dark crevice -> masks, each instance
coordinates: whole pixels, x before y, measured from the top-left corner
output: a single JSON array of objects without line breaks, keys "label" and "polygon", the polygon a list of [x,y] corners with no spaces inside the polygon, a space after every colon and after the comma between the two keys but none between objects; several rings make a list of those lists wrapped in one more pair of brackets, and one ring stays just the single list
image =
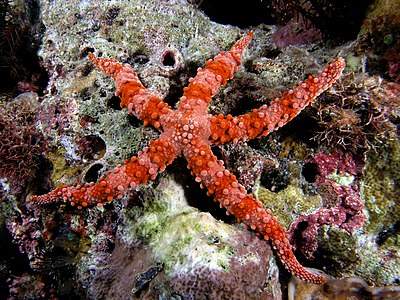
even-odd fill
[{"label": "dark crevice", "polygon": [[100,137],[96,135],[88,135],[78,140],[77,143],[78,147],[82,154],[82,157],[86,159],[92,159],[102,154],[106,151],[106,144],[104,140]]},{"label": "dark crevice", "polygon": [[316,178],[319,173],[317,164],[313,163],[305,163],[302,169],[302,174],[306,181],[310,183],[314,183],[316,180]]},{"label": "dark crevice", "polygon": [[84,181],[88,183],[93,182],[97,182],[100,176],[100,171],[103,167],[103,165],[98,163],[97,163],[93,165],[92,165],[86,173],[84,177]]},{"label": "dark crevice", "polygon": [[206,189],[201,189],[199,184],[194,180],[194,176],[190,174],[190,170],[187,169],[186,165],[187,165],[186,161],[182,158],[178,158],[167,168],[170,173],[174,174],[175,180],[183,186],[186,198],[188,201],[190,206],[192,206],[198,209],[203,212],[208,212],[215,218],[222,221],[229,223],[233,223],[236,219],[232,216],[226,216],[226,209],[220,207],[219,202],[215,202],[213,197],[207,195]]},{"label": "dark crevice", "polygon": [[115,110],[120,110],[122,109],[120,105],[121,101],[121,99],[120,98],[116,96],[112,96],[112,97],[108,99],[107,103],[107,107],[109,107]]},{"label": "dark crevice", "polygon": [[8,231],[3,223],[0,226],[0,234],[1,238],[0,249],[0,266],[1,264],[0,273],[0,299],[10,299],[9,289],[8,288],[9,282],[6,280],[9,279],[11,274],[14,276],[21,276],[25,273],[30,271],[29,261],[26,255],[20,253],[17,245],[12,242],[12,238]]},{"label": "dark crevice", "polygon": [[395,238],[397,237],[400,230],[400,221],[397,221],[393,226],[384,230],[380,231],[376,238],[376,242],[378,246],[382,246],[389,238]]},{"label": "dark crevice", "polygon": [[227,24],[237,26],[242,28],[250,26],[256,26],[261,23],[268,24],[272,24],[274,19],[273,16],[269,1],[250,0],[244,5],[235,5],[232,1],[224,0],[218,1],[204,0],[200,5],[200,9],[204,11],[204,13],[208,15],[212,21],[223,24]]},{"label": "dark crevice", "polygon": [[45,28],[40,19],[40,7],[38,1],[31,0],[23,2],[18,9],[10,5],[9,1],[0,1],[0,71],[3,76],[0,82],[0,93],[8,94],[15,96],[23,92],[32,91],[42,95],[47,85],[49,77],[45,69],[41,66],[41,62],[37,54],[39,48],[41,44]]},{"label": "dark crevice", "polygon": [[164,66],[173,67],[175,64],[175,54],[171,51],[165,51],[165,52],[162,56],[162,57],[161,61]]},{"label": "dark crevice", "polygon": [[277,170],[273,170],[268,172],[264,172],[261,177],[261,185],[273,192],[277,193],[287,187],[289,183],[289,179],[287,174],[283,171]]},{"label": "dark crevice", "polygon": [[219,23],[233,25],[242,28],[264,24],[275,24],[284,25],[293,20],[298,20],[304,29],[315,28],[321,32],[325,39],[332,39],[340,41],[350,40],[356,38],[360,30],[366,10],[372,2],[372,0],[355,0],[351,1],[345,0],[332,1],[322,0],[307,0],[303,1],[293,0],[282,1],[270,0],[263,1],[255,0],[248,0],[245,5],[233,5],[232,1],[224,0],[219,1],[205,0],[196,5],[208,15],[212,21]]},{"label": "dark crevice", "polygon": [[131,114],[128,114],[127,119],[128,117],[128,122],[132,127],[137,128],[143,125],[143,123],[140,119],[135,116]]}]

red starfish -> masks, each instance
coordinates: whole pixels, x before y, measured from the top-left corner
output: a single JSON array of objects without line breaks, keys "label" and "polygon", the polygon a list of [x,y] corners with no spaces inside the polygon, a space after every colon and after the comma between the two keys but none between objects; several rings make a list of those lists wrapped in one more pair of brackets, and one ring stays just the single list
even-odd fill
[{"label": "red starfish", "polygon": [[295,258],[285,230],[271,214],[270,210],[264,209],[261,203],[245,190],[237,181],[234,175],[224,168],[223,162],[214,157],[210,145],[249,140],[269,133],[281,127],[292,119],[308,104],[337,80],[345,65],[344,60],[340,58],[328,65],[318,77],[310,77],[283,95],[282,99],[275,99],[269,106],[265,105],[249,113],[236,117],[219,115],[213,116],[207,113],[208,104],[221,85],[231,78],[240,65],[242,53],[251,40],[253,33],[251,32],[234,44],[229,52],[219,54],[212,60],[207,61],[204,69],[199,68],[196,77],[189,79],[190,84],[185,88],[177,110],[173,109],[161,99],[142,85],[137,75],[129,65],[123,65],[115,60],[98,58],[89,52],[89,59],[100,69],[116,80],[117,95],[121,97],[121,107],[127,107],[129,113],[143,120],[144,125],[152,125],[161,131],[160,138],[150,141],[150,146],[145,148],[133,157],[117,167],[105,177],[101,177],[98,182],[75,187],[60,187],[45,195],[32,197],[33,202],[48,203],[62,199],[80,208],[88,206],[99,205],[117,198],[121,198],[127,190],[147,182],[148,178],[152,179],[178,156],[184,156],[188,162],[188,166],[195,178],[227,211],[267,240],[271,240],[274,249],[287,269],[294,275],[309,282],[321,284],[326,278],[308,272]]}]

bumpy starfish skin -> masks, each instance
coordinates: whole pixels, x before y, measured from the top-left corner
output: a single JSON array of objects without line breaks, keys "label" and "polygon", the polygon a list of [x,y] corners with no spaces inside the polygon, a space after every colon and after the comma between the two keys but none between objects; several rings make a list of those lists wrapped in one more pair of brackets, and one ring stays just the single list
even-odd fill
[{"label": "bumpy starfish skin", "polygon": [[223,162],[215,157],[210,149],[211,145],[252,139],[276,130],[294,118],[304,107],[335,82],[340,75],[345,65],[344,60],[340,58],[328,65],[318,77],[311,77],[283,95],[282,99],[276,99],[269,105],[264,105],[248,114],[236,117],[219,115],[214,117],[207,113],[208,104],[221,85],[231,78],[240,65],[242,53],[249,43],[253,34],[249,33],[234,44],[229,52],[219,54],[212,60],[207,61],[204,69],[199,68],[197,75],[189,80],[190,84],[185,88],[177,110],[173,109],[156,95],[145,88],[129,65],[123,65],[115,60],[98,58],[90,53],[89,58],[97,67],[116,80],[117,94],[121,99],[121,107],[126,107],[129,113],[138,117],[147,125],[152,125],[161,131],[159,138],[150,142],[150,146],[145,148],[134,157],[118,166],[97,182],[75,187],[60,187],[45,195],[32,197],[33,202],[48,203],[61,199],[81,208],[86,206],[101,205],[116,198],[120,198],[130,189],[151,180],[178,156],[184,156],[188,162],[188,166],[197,181],[231,214],[267,240],[271,240],[274,249],[287,269],[294,275],[309,282],[321,284],[326,280],[322,277],[308,272],[295,258],[285,230],[271,214],[270,210],[263,209],[262,203],[246,192],[243,186],[238,183],[234,175],[224,168]]}]

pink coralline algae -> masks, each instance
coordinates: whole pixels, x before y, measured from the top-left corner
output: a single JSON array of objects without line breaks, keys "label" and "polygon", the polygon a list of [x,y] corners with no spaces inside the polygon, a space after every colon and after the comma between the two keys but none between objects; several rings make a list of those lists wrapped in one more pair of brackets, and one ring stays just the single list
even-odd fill
[{"label": "pink coralline algae", "polygon": [[317,41],[322,39],[321,31],[314,27],[306,28],[306,21],[300,16],[300,20],[291,19],[285,26],[281,27],[273,33],[272,37],[272,41],[280,48],[284,48],[290,45],[298,45],[309,44]]},{"label": "pink coralline algae", "polygon": [[[319,228],[325,225],[336,226],[350,234],[363,225],[366,218],[362,211],[364,204],[361,199],[359,187],[356,178],[361,171],[359,164],[355,162],[350,152],[343,152],[339,151],[333,154],[320,152],[316,154],[311,158],[310,162],[316,164],[319,173],[316,177],[316,184],[324,199],[324,207],[319,208],[316,212],[308,215],[301,215],[291,226],[289,230],[290,239],[294,243],[294,247],[300,249],[306,257],[312,258],[314,251],[318,248],[318,243],[316,238]],[[306,228],[300,232],[300,240],[298,232],[306,223]]]}]

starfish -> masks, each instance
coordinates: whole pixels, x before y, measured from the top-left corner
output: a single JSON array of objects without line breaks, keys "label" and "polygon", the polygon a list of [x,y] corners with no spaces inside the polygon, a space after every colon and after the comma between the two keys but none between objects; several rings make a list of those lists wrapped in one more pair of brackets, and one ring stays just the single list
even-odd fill
[{"label": "starfish", "polygon": [[270,240],[275,251],[285,267],[294,275],[305,281],[318,284],[325,283],[325,278],[307,271],[297,260],[294,254],[285,229],[271,214],[270,210],[264,209],[260,201],[246,191],[236,178],[211,151],[211,144],[235,143],[266,135],[278,129],[291,120],[308,104],[337,80],[345,66],[344,60],[339,58],[326,66],[318,77],[310,77],[286,93],[280,98],[249,113],[235,117],[222,115],[214,116],[207,113],[209,103],[220,87],[230,79],[241,64],[242,54],[250,42],[254,33],[250,32],[235,43],[229,52],[219,54],[213,59],[207,61],[204,68],[198,68],[196,77],[189,79],[189,85],[185,87],[177,109],[173,109],[158,96],[144,87],[136,74],[128,64],[123,65],[116,60],[105,58],[99,58],[89,52],[90,61],[116,81],[116,95],[121,98],[121,107],[126,107],[129,113],[143,120],[145,126],[153,126],[161,132],[159,138],[151,141],[149,147],[146,147],[135,156],[121,164],[94,183],[88,183],[74,187],[62,186],[42,196],[32,196],[31,201],[43,204],[62,200],[80,208],[90,206],[100,205],[121,197],[129,190],[156,178],[157,174],[163,171],[177,156],[184,156],[188,162],[188,166],[196,181],[227,210],[227,214],[231,214],[265,240]]}]

